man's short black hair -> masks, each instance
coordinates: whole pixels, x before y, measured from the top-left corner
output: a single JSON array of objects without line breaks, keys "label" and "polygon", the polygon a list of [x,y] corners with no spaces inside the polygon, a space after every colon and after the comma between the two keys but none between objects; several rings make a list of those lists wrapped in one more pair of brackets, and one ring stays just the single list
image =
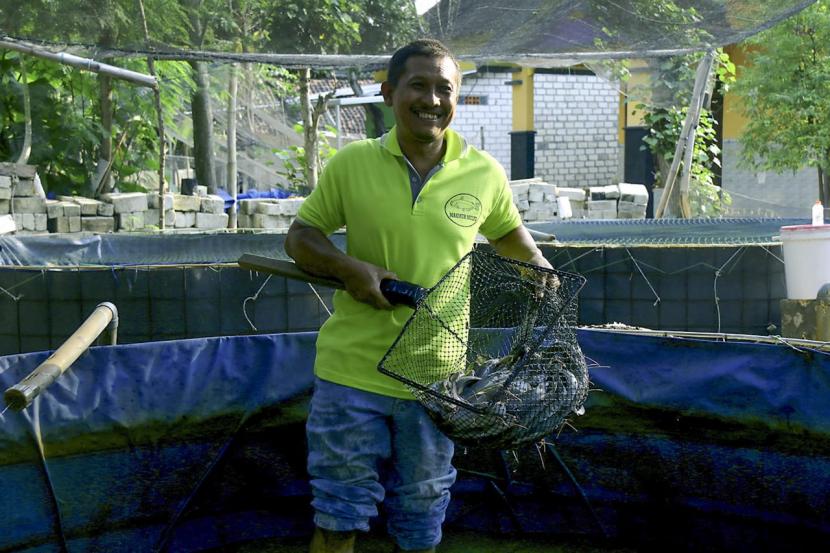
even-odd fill
[{"label": "man's short black hair", "polygon": [[401,75],[404,73],[407,60],[413,56],[423,56],[431,58],[441,58],[446,57],[452,60],[458,71],[459,82],[461,75],[460,67],[458,61],[452,53],[444,44],[437,40],[428,38],[416,40],[397,50],[393,55],[389,62],[388,69],[387,80],[393,87],[397,86]]}]

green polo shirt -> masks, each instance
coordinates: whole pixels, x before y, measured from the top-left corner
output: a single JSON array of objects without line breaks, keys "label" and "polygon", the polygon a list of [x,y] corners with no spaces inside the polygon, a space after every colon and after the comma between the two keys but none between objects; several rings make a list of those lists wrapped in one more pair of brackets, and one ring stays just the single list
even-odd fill
[{"label": "green polo shirt", "polygon": [[[317,187],[301,206],[297,218],[328,235],[346,226],[346,254],[395,272],[402,279],[430,288],[472,248],[478,232],[489,239],[499,239],[521,225],[521,218],[514,204],[506,175],[501,165],[488,154],[467,145],[462,136],[449,129],[445,135],[447,146],[441,167],[429,179],[413,203],[408,169],[394,129],[380,138],[358,141],[345,146],[326,165]],[[402,383],[379,372],[376,367],[413,312],[409,307],[399,306],[391,311],[379,310],[355,300],[346,291],[336,291],[333,298],[334,313],[323,325],[318,335],[315,374],[321,379],[384,395],[401,398],[413,397]]]}]

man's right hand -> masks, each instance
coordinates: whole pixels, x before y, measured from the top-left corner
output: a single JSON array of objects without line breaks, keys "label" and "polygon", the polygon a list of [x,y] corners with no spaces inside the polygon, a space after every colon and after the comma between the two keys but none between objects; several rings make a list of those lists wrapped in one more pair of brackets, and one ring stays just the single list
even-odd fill
[{"label": "man's right hand", "polygon": [[398,279],[397,275],[388,270],[354,258],[349,258],[348,262],[344,263],[338,272],[338,276],[344,283],[347,291],[354,299],[372,306],[377,309],[390,310],[395,308],[384,296],[380,288],[381,281],[385,279]]}]

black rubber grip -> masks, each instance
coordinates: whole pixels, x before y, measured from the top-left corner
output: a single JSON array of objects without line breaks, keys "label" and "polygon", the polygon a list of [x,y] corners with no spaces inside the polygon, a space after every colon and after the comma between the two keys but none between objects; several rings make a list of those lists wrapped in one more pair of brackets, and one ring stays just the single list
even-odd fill
[{"label": "black rubber grip", "polygon": [[[303,271],[292,262],[288,261],[250,254],[243,254],[238,261],[240,267],[281,276],[314,284],[344,289],[343,283],[336,279],[312,275]],[[414,308],[426,295],[428,290],[415,284],[404,281],[386,279],[381,282],[380,290],[390,303],[397,305],[404,305]]]}]

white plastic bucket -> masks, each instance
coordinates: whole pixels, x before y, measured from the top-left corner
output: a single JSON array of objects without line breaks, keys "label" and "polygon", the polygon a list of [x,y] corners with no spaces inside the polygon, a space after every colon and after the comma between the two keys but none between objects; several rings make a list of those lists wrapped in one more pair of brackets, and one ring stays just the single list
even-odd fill
[{"label": "white plastic bucket", "polygon": [[816,299],[818,292],[823,285],[830,282],[830,225],[799,225],[781,227],[781,237],[784,260],[787,295],[787,299]]}]

